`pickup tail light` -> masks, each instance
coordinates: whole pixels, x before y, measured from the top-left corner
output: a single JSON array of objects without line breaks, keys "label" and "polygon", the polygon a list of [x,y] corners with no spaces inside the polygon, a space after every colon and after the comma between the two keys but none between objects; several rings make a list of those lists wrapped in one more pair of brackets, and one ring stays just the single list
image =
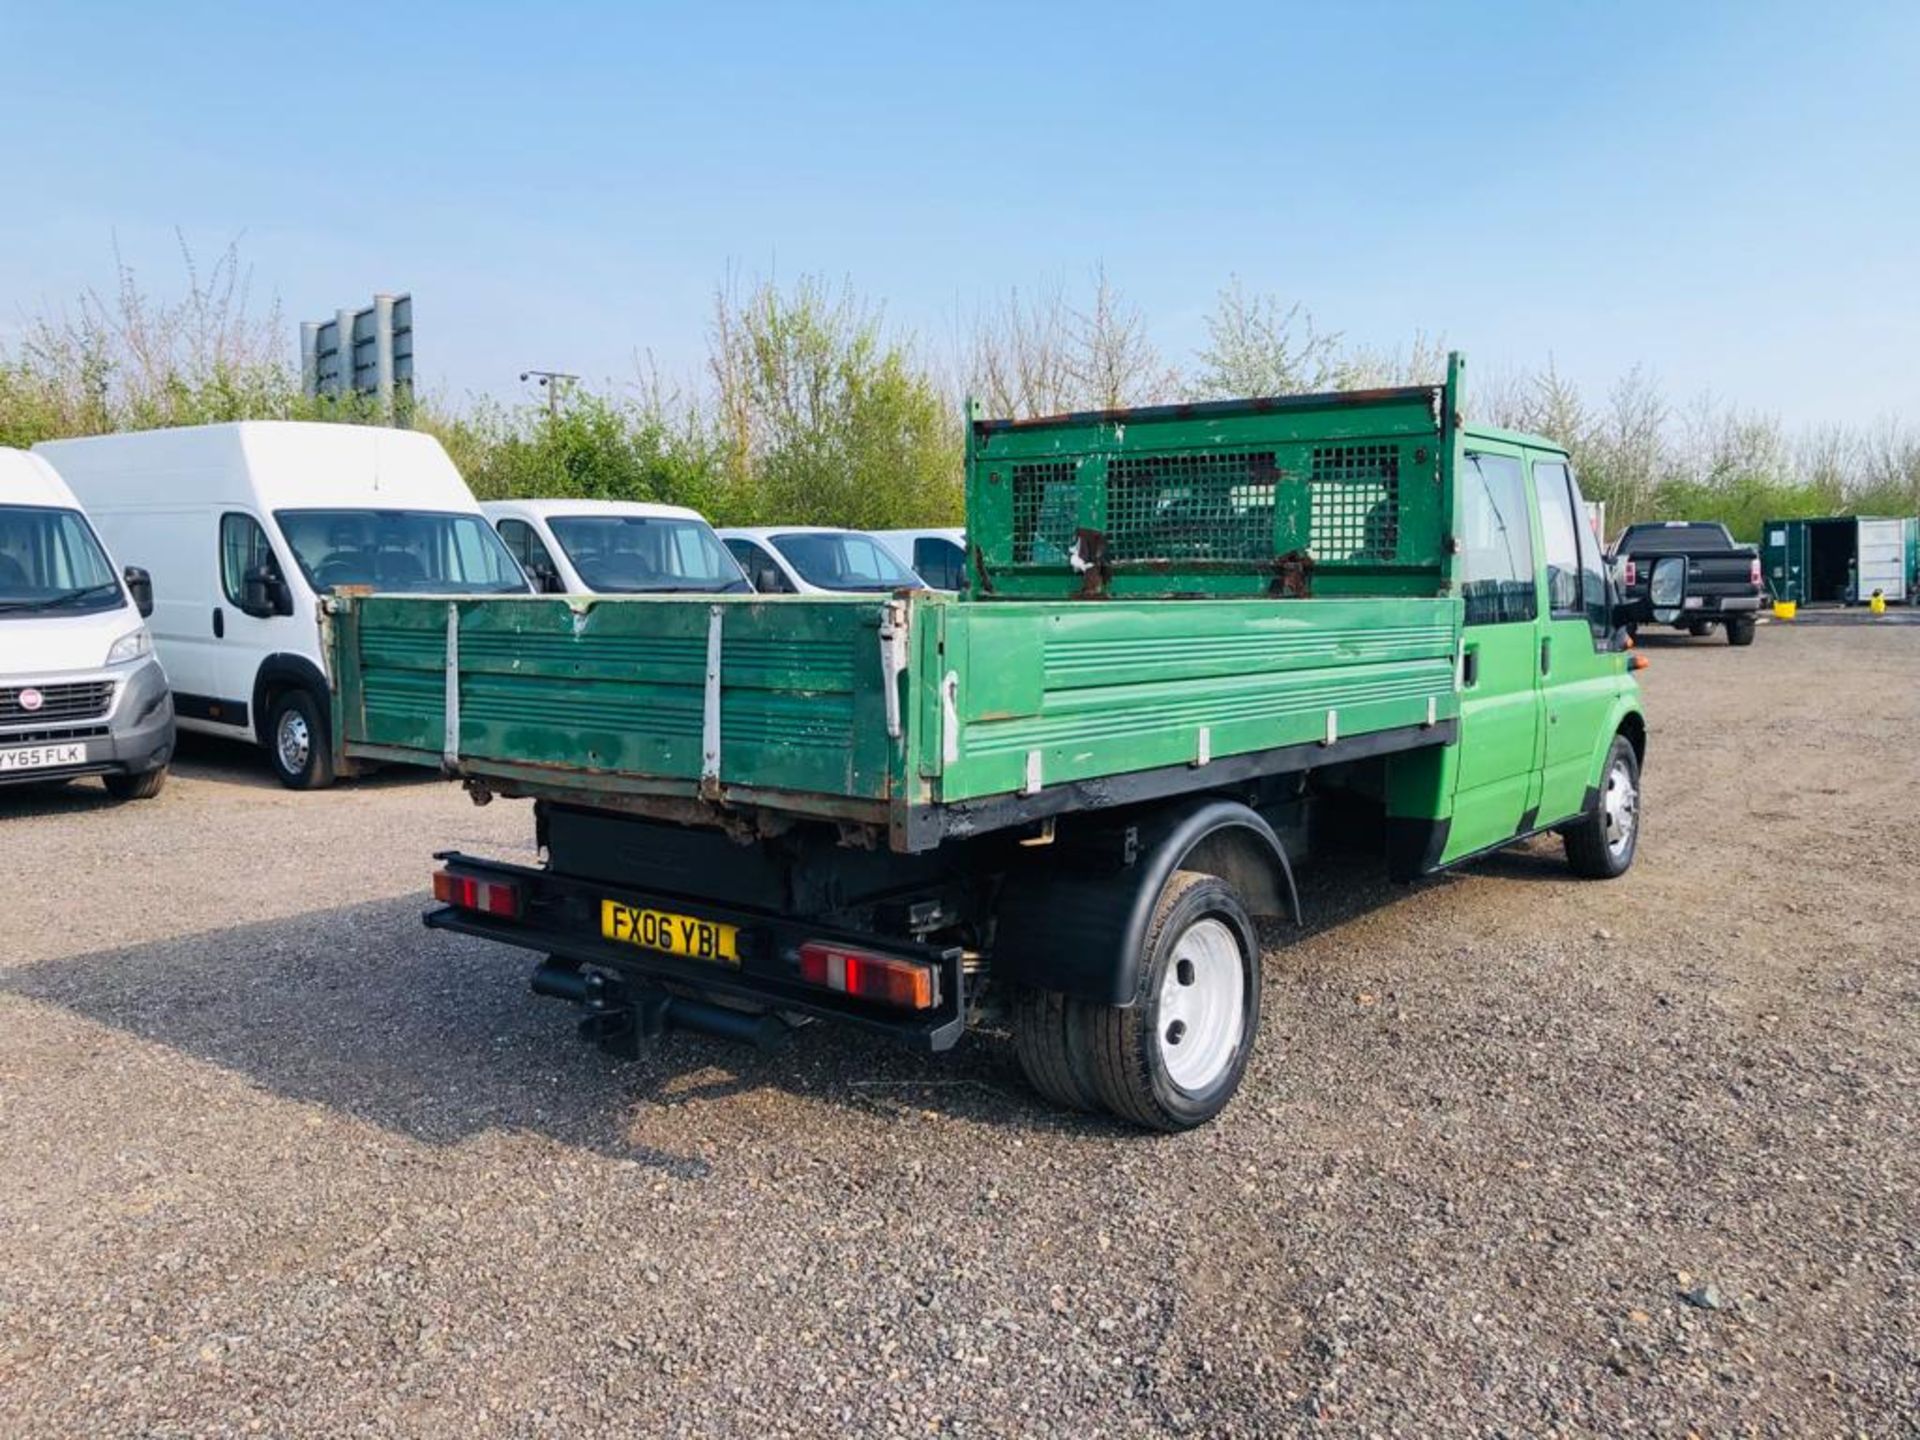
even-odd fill
[{"label": "pickup tail light", "polygon": [[1638,568],[1635,560],[1630,557],[1625,560],[1624,571],[1624,583],[1628,588],[1638,584]]},{"label": "pickup tail light", "polygon": [[521,887],[510,881],[486,880],[454,873],[443,869],[434,874],[432,884],[435,899],[454,907],[506,918],[519,918],[522,911]]},{"label": "pickup tail light", "polygon": [[863,999],[906,1009],[928,1010],[938,1002],[938,972],[934,965],[821,941],[809,941],[798,951],[801,977],[809,983]]},{"label": "pickup tail light", "polygon": [[1757,587],[1762,584],[1762,569],[1760,560],[1756,555],[1751,562],[1749,576],[1749,583]]}]

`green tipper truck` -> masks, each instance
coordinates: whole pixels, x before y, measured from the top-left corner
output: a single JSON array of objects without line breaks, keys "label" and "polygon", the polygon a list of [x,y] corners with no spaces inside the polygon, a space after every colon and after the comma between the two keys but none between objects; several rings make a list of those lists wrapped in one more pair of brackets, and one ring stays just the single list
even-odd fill
[{"label": "green tipper truck", "polygon": [[1617,877],[1634,859],[1646,727],[1604,567],[1564,450],[1547,441],[1465,424],[1459,356],[1444,385],[1009,420],[968,419],[968,588],[958,596],[339,598],[332,607],[335,744],[343,764],[429,764],[462,779],[475,798],[532,797],[542,866],[445,854],[427,924],[541,951],[533,989],[584,1005],[583,1032],[621,1054],[670,1024],[768,1042],[809,1017],[841,1020],[939,1051],[985,1014],[1006,1015],[1025,1074],[1051,1100],[1170,1130],[1207,1121],[1238,1087],[1257,1031],[1261,988],[1256,918],[1299,918],[1293,871],[1325,824],[1372,827],[1395,874],[1411,878],[1553,829],[1579,875]]}]

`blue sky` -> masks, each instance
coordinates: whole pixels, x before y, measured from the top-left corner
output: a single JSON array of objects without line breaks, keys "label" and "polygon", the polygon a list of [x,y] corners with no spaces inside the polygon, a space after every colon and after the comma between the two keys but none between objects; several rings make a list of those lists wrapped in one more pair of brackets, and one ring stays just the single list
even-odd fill
[{"label": "blue sky", "polygon": [[1423,329],[1469,351],[1479,371],[1544,361],[1595,387],[1642,361],[1679,397],[1705,390],[1801,424],[1920,414],[1920,5],[1620,4],[1089,6],[602,5],[165,6],[0,2],[9,223],[0,228],[0,340],[27,314],[111,279],[114,237],[154,290],[178,287],[176,226],[204,256],[239,234],[260,291],[281,301],[289,326],[388,288],[415,293],[421,375],[446,390],[516,395],[518,371],[540,365],[624,381],[645,349],[672,375],[698,365],[713,287],[725,274],[845,277],[936,348],[1009,287],[1083,280],[1097,263],[1147,314],[1160,347],[1181,358],[1203,341],[1202,317],[1227,277],[1304,302],[1324,326],[1385,346]]}]

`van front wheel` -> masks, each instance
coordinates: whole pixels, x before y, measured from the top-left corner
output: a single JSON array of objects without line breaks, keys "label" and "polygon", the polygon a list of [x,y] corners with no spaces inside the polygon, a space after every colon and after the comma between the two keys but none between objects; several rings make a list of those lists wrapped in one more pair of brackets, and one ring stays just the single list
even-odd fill
[{"label": "van front wheel", "polygon": [[270,761],[281,783],[291,789],[304,790],[326,788],[335,781],[330,744],[320,706],[307,690],[295,689],[280,693],[271,707],[266,739]]},{"label": "van front wheel", "polygon": [[111,773],[103,776],[103,783],[108,793],[116,799],[123,800],[150,799],[158,795],[164,786],[168,772],[164,765],[153,770],[140,774]]}]

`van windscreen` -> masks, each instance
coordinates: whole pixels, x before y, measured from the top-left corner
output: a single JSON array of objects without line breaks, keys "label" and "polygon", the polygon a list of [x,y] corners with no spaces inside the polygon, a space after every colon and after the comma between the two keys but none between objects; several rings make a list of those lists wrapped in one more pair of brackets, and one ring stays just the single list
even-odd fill
[{"label": "van windscreen", "polygon": [[276,519],[310,585],[320,593],[344,586],[362,586],[384,593],[514,593],[528,590],[525,577],[490,525],[478,516],[439,512],[372,509],[277,510]]},{"label": "van windscreen", "polygon": [[739,565],[705,522],[691,517],[616,515],[552,515],[547,524],[586,586],[601,593],[723,592],[750,590]]},{"label": "van windscreen", "polygon": [[87,520],[76,511],[51,507],[0,505],[0,619],[47,613],[84,613],[115,609],[126,603],[120,585]]}]

